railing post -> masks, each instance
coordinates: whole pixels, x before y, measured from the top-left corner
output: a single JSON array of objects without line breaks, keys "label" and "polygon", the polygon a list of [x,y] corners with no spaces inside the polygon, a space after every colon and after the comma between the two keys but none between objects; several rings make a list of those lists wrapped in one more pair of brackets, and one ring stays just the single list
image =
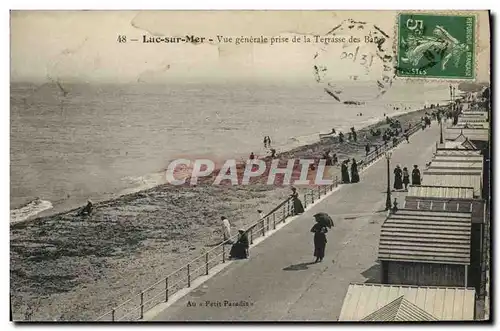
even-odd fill
[{"label": "railing post", "polygon": [[283,205],[283,221],[284,223],[287,217],[286,210],[286,205]]},{"label": "railing post", "polygon": [[191,285],[190,269],[190,264],[187,264],[187,273],[188,279],[187,277],[188,283],[188,287],[192,286]]},{"label": "railing post", "polygon": [[253,244],[253,227],[251,227],[250,230],[250,244]]},{"label": "railing post", "polygon": [[304,197],[304,208],[308,207],[307,206],[307,195],[305,192]]},{"label": "railing post", "polygon": [[165,280],[165,302],[167,302],[169,298],[168,282],[168,277],[166,277]]},{"label": "railing post", "polygon": [[335,187],[339,186],[338,185],[338,176],[336,176],[335,179]]},{"label": "railing post", "polygon": [[113,323],[115,320],[115,309],[112,309],[111,315],[111,319]]},{"label": "railing post", "polygon": [[209,269],[208,260],[209,260],[208,258],[208,254],[207,252],[205,257],[206,271],[206,275],[210,274],[209,273]]},{"label": "railing post", "polygon": [[144,309],[144,292],[141,292],[140,299],[141,300],[140,319],[143,319]]},{"label": "railing post", "polygon": [[222,247],[223,251],[222,256],[222,263],[225,263],[225,246],[223,243]]},{"label": "railing post", "polygon": [[311,190],[311,203],[314,203],[314,192],[315,191]]},{"label": "railing post", "polygon": [[274,211],[273,216],[273,228],[275,231],[276,227],[276,216],[275,218],[276,214]]},{"label": "railing post", "polygon": [[270,222],[269,216],[267,216],[267,221],[266,219],[267,227],[267,231],[271,230],[270,229],[269,221]]},{"label": "railing post", "polygon": [[321,197],[321,186],[318,186],[318,201]]},{"label": "railing post", "polygon": [[265,229],[264,220],[261,220],[262,230],[262,236],[265,236]]}]

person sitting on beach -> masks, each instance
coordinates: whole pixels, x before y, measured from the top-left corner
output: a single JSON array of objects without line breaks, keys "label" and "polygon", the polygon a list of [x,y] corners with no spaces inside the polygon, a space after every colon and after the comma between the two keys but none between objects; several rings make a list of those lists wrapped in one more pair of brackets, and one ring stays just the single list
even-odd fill
[{"label": "person sitting on beach", "polygon": [[276,156],[276,149],[272,148],[270,150],[271,154],[271,158],[275,158]]},{"label": "person sitting on beach", "polygon": [[230,258],[239,259],[244,259],[248,258],[249,254],[248,255],[249,242],[247,233],[242,229],[237,230],[239,233],[237,242],[232,245],[230,252]]},{"label": "person sitting on beach", "polygon": [[331,133],[331,134],[335,134],[336,132],[336,131],[333,127]]},{"label": "person sitting on beach", "polygon": [[93,205],[91,200],[89,199],[86,206],[82,208],[78,214],[78,216],[90,216],[92,213],[93,209]]},{"label": "person sitting on beach", "polygon": [[343,143],[344,141],[344,135],[341,131],[338,135],[339,141],[339,143]]}]

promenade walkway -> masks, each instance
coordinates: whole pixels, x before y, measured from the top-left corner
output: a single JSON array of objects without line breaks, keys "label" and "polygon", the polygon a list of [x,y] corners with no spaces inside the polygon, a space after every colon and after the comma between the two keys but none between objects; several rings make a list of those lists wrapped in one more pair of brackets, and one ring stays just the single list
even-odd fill
[{"label": "promenade walkway", "polygon": [[[292,221],[272,236],[250,250],[250,259],[236,261],[163,311],[156,310],[149,313],[149,320],[163,321],[336,321],[340,313],[343,300],[350,282],[379,282],[380,272],[377,256],[380,228],[387,215],[384,211],[387,167],[385,157],[362,172],[360,183],[345,185]],[[433,149],[439,138],[439,129],[435,122],[431,127],[412,136],[409,144],[403,142],[393,152],[391,163],[391,186],[393,182],[393,169],[396,165],[407,166],[410,171],[416,163],[422,171],[431,158]],[[327,235],[326,256],[322,263],[313,264],[313,234],[309,231],[314,223],[313,215],[318,212],[326,212],[333,217],[335,225]],[[399,207],[403,205],[405,192],[392,192],[392,199],[398,197]],[[226,306],[224,300],[243,304],[238,306]],[[207,301],[211,303],[211,307],[206,305]]]}]

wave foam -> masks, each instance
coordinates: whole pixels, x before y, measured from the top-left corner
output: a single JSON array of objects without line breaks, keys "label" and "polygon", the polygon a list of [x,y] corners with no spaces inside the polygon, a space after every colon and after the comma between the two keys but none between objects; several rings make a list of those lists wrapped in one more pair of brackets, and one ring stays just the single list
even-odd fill
[{"label": "wave foam", "polygon": [[24,221],[46,210],[53,208],[52,202],[46,200],[42,200],[38,198],[16,209],[10,211],[10,223],[16,223]]}]

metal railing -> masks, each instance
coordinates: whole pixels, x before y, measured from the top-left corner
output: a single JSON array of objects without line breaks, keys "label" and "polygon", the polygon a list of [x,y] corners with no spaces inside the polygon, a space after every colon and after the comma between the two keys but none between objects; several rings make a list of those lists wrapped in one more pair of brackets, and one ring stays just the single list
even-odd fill
[{"label": "metal railing", "polygon": [[[227,261],[229,253],[228,242],[237,238],[235,235],[189,262],[139,293],[100,316],[96,321],[130,321],[143,319],[146,311],[161,303],[168,302],[172,295],[183,289],[191,287],[193,281],[202,276],[208,276],[211,270],[216,266]],[[265,236],[270,230],[275,230],[277,225],[285,222],[288,217],[294,215],[293,200],[291,197],[281,203],[263,217],[248,227],[246,231],[251,245],[257,237]],[[316,201],[339,185],[341,182],[337,175],[331,185],[318,185],[304,193],[304,209],[310,203]],[[404,136],[397,139],[396,143],[389,142],[385,145],[381,145],[379,151],[373,151],[363,158],[359,165],[360,171],[383,156],[385,152],[395,147],[405,140]],[[418,132],[421,128],[417,125],[408,130],[408,136]]]}]

